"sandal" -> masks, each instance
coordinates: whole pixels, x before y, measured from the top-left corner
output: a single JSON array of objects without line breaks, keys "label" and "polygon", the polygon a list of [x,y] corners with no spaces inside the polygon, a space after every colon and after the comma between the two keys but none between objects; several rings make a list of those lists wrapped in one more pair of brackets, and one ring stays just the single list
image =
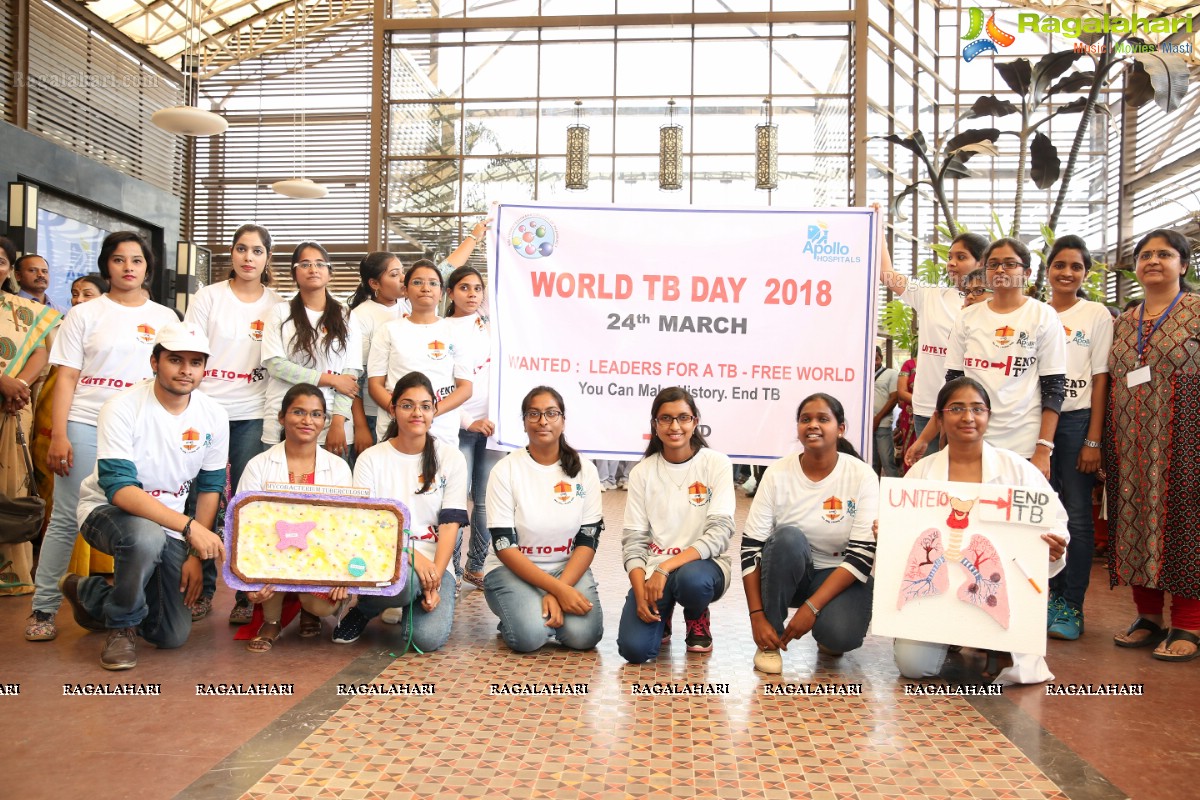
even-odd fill
[{"label": "sandal", "polygon": [[[258,634],[247,643],[247,650],[253,653],[260,654],[267,653],[272,649],[274,642],[281,633],[282,629],[280,622],[264,622],[260,628]],[[268,629],[273,629],[273,633]]]},{"label": "sandal", "polygon": [[484,577],[483,573],[469,570],[466,570],[462,576],[465,581],[471,584],[480,590],[484,589]]},{"label": "sandal", "polygon": [[307,611],[302,609],[300,613],[299,634],[300,638],[312,638],[320,635],[322,631],[322,625],[321,618]]},{"label": "sandal", "polygon": [[1161,626],[1142,617],[1138,617],[1124,634],[1127,638],[1139,630],[1149,631],[1148,635],[1140,639],[1127,641],[1114,636],[1114,644],[1119,647],[1128,648],[1138,648],[1158,645],[1167,635],[1167,630]]},{"label": "sandal", "polygon": [[[1200,636],[1182,629],[1171,628],[1163,643],[1166,650],[1162,652],[1156,651],[1151,654],[1156,659],[1169,662],[1188,662],[1200,657]],[[1179,640],[1193,644],[1196,648],[1190,654],[1178,654],[1170,652],[1171,645]]]},{"label": "sandal", "polygon": [[190,607],[191,618],[193,622],[199,621],[208,616],[212,609],[213,601],[213,597],[201,595]]}]

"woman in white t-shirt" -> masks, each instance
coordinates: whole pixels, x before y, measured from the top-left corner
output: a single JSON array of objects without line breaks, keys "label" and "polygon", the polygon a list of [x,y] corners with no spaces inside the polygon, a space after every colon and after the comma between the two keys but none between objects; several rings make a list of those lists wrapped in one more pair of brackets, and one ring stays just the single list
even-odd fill
[{"label": "woman in white t-shirt", "polygon": [[[357,324],[362,343],[363,365],[368,364],[372,337],[379,327],[408,313],[409,307],[405,296],[403,264],[394,254],[386,252],[372,252],[362,259],[359,264],[360,284],[348,303],[353,321]],[[371,395],[366,384],[366,369],[359,385],[360,392],[353,405],[355,439],[354,449],[357,455],[377,443],[376,427],[380,413],[380,406]]]},{"label": "woman in white t-shirt", "polygon": [[1082,284],[1091,268],[1091,256],[1083,240],[1076,235],[1058,237],[1049,253],[1047,278],[1051,291],[1050,305],[1057,313],[1065,334],[1067,367],[1065,396],[1054,438],[1050,482],[1068,512],[1069,545],[1066,568],[1051,580],[1047,625],[1050,638],[1073,640],[1083,634],[1082,604],[1089,583],[1094,545],[1094,525],[1092,513],[1092,492],[1101,459],[1101,444],[1108,393],[1108,360],[1113,341],[1114,321],[1106,306],[1079,296]]},{"label": "woman in white t-shirt", "polygon": [[[767,469],[757,489],[744,529],[741,550],[742,574],[754,640],[758,646],[753,666],[769,675],[782,673],[781,650],[811,631],[821,653],[835,657],[861,646],[871,619],[875,541],[871,528],[877,516],[879,487],[874,471],[844,437],[846,423],[843,405],[829,394],[817,393],[802,400],[797,411],[797,435],[804,452],[785,456]],[[798,608],[788,621],[789,608]]]},{"label": "woman in white t-shirt", "polygon": [[455,332],[456,343],[463,349],[471,369],[472,396],[459,408],[459,447],[467,463],[469,490],[472,508],[467,561],[463,579],[483,589],[483,563],[488,554],[489,540],[485,498],[490,474],[504,454],[487,448],[487,440],[495,431],[494,423],[488,418],[489,378],[492,348],[491,334],[488,317],[480,310],[484,295],[483,277],[474,267],[462,266],[451,273],[446,284],[450,301],[446,311],[446,318]]},{"label": "woman in white t-shirt", "polygon": [[291,272],[299,291],[289,302],[276,305],[269,314],[262,347],[263,365],[269,374],[263,408],[263,442],[270,446],[279,442],[281,430],[274,411],[289,388],[299,383],[311,383],[322,389],[329,411],[320,441],[332,453],[346,458],[353,436],[349,423],[352,418],[352,401],[357,396],[362,352],[358,329],[345,309],[328,290],[333,268],[325,249],[315,242],[301,242],[291,256]]},{"label": "woman in white t-shirt", "polygon": [[937,451],[938,429],[929,425],[933,414],[936,395],[944,381],[946,352],[953,323],[963,304],[964,279],[982,264],[981,258],[989,243],[985,236],[964,232],[954,236],[948,249],[945,268],[952,286],[946,287],[925,284],[917,279],[904,276],[893,269],[889,253],[884,249],[880,275],[880,282],[897,294],[900,300],[914,310],[919,324],[919,351],[916,355],[916,380],[911,388],[915,440],[905,455],[907,465],[913,463],[924,453]]},{"label": "woman in white t-shirt", "polygon": [[652,405],[650,443],[641,462],[634,467],[629,477],[622,546],[624,566],[631,584],[622,613],[618,636],[618,652],[630,663],[641,663],[656,657],[662,644],[671,638],[671,620],[676,604],[683,606],[688,652],[711,652],[712,646],[709,605],[727,591],[732,569],[727,549],[733,530],[734,500],[731,462],[727,456],[712,451],[698,429],[699,414],[693,397],[679,386],[660,390]]},{"label": "woman in white t-shirt", "polygon": [[[266,228],[255,224],[244,224],[234,232],[231,250],[231,268],[228,279],[202,288],[190,300],[185,319],[205,332],[212,347],[201,388],[204,393],[219,402],[229,415],[229,442],[230,486],[237,487],[247,463],[262,451],[263,406],[266,386],[266,370],[262,366],[261,348],[268,312],[282,300],[271,287],[271,273],[268,268],[272,247],[271,235]],[[204,584],[201,596],[192,609],[193,620],[202,619],[211,609],[217,576],[215,561],[207,560],[204,564]],[[236,604],[230,616],[231,624],[243,624],[249,620],[250,607],[243,592],[238,592]],[[223,498],[222,510],[217,523],[219,531],[227,498]]]},{"label": "woman in white t-shirt", "polygon": [[554,638],[571,650],[593,649],[603,636],[603,618],[596,584],[590,569],[604,524],[597,469],[567,444],[564,433],[566,407],[560,394],[549,386],[537,386],[525,396],[521,408],[529,445],[508,455],[494,468],[487,486],[488,519],[494,553],[485,560],[485,598],[500,620],[500,634],[514,652],[532,652]]},{"label": "woman in white t-shirt", "polygon": [[59,366],[53,395],[51,440],[46,465],[55,475],[53,509],[39,556],[32,615],[25,634],[27,641],[53,640],[57,633],[53,618],[63,599],[57,584],[66,571],[79,528],[76,519],[80,485],[95,467],[97,438],[96,423],[101,405],[120,391],[152,376],[150,358],[156,333],[165,324],[179,322],[174,310],[148,300],[142,290],[153,276],[154,262],[151,248],[139,234],[124,230],[107,235],[102,244],[98,259],[99,272],[111,284],[107,295],[73,308],[60,327],[50,354],[50,363]]},{"label": "woman in white t-shirt", "polygon": [[394,596],[360,596],[357,605],[342,619],[334,633],[333,642],[350,643],[357,640],[373,617],[386,609],[399,609],[404,639],[423,653],[439,649],[450,635],[455,603],[455,580],[453,571],[448,569],[460,527],[466,524],[466,466],[458,449],[435,438],[430,431],[438,406],[431,381],[420,372],[409,372],[398,381],[385,407],[393,419],[383,441],[358,456],[354,472],[354,485],[369,489],[373,497],[395,498],[409,509],[410,570],[402,590]]},{"label": "woman in white t-shirt", "polygon": [[997,405],[987,427],[990,444],[1022,454],[1048,478],[1058,417],[1065,393],[1066,347],[1061,324],[1051,306],[1027,296],[1024,291],[1031,269],[1031,253],[1021,241],[1005,237],[990,244],[984,256],[986,274],[992,293],[990,299],[964,309],[954,322],[946,358],[946,380],[966,375],[982,383]]},{"label": "woman in white t-shirt", "polygon": [[[350,486],[353,482],[351,471],[345,461],[318,446],[318,437],[325,423],[326,405],[322,391],[312,384],[296,384],[285,394],[277,417],[283,431],[283,441],[256,456],[247,464],[237,488],[238,493],[264,490],[268,483],[301,485]],[[253,653],[267,653],[288,622],[283,619],[286,590],[276,591],[270,584],[257,591],[248,593],[248,600],[261,606],[261,623],[246,646]],[[299,594],[300,615],[299,636],[305,638],[318,636],[321,631],[321,617],[335,613],[337,604],[349,597],[345,586],[318,593],[304,592]]]}]

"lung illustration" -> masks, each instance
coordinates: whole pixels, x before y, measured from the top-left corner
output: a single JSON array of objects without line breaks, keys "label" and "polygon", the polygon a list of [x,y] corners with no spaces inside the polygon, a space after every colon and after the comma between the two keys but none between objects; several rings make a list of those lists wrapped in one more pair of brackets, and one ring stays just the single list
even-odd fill
[{"label": "lung illustration", "polygon": [[949,586],[949,564],[956,563],[962,566],[968,576],[955,594],[959,599],[983,610],[1005,630],[1009,628],[1010,610],[1007,593],[1007,580],[999,554],[988,538],[980,534],[972,534],[966,547],[961,547],[963,531],[953,529],[948,533],[944,546],[942,532],[935,528],[929,528],[920,534],[914,543],[905,566],[896,608],[901,609],[909,602],[916,599],[944,594]]}]

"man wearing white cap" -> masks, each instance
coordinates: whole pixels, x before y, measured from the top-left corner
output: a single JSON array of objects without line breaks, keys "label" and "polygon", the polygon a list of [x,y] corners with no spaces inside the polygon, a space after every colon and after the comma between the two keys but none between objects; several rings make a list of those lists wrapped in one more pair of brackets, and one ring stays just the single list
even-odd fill
[{"label": "man wearing white cap", "polygon": [[[101,577],[84,578],[68,573],[59,585],[72,607],[76,622],[89,630],[109,631],[100,662],[106,670],[124,670],[136,666],[136,635],[163,649],[184,644],[191,629],[190,605],[202,589],[202,560],[223,557],[222,540],[211,531],[224,482],[228,445],[228,417],[222,406],[198,391],[211,348],[203,331],[187,323],[169,323],[158,331],[150,362],[155,377],[120,392],[105,403],[99,413],[96,468],[81,486],[77,516],[83,537],[92,547],[114,556],[114,578],[111,586]],[[183,513],[193,481],[199,490],[195,518]]]}]

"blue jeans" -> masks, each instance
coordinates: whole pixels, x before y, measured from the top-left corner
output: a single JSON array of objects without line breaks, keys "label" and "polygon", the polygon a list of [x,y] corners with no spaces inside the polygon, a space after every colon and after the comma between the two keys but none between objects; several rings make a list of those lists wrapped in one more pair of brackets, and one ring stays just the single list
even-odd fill
[{"label": "blue jeans", "polygon": [[[763,546],[761,564],[761,597],[764,616],[781,635],[788,621],[790,608],[799,608],[838,567],[819,569],[813,567],[810,543],[799,528],[787,526],[775,530]],[[826,603],[811,630],[814,639],[829,650],[843,653],[859,648],[863,643],[872,615],[873,577],[864,582],[856,581]]]},{"label": "blue jeans", "polygon": [[[585,616],[563,613],[563,624],[557,628],[548,627],[542,615],[542,600],[546,593],[522,580],[502,564],[489,572],[485,578],[485,597],[488,605],[500,620],[500,633],[510,649],[522,653],[535,651],[555,637],[567,648],[575,650],[589,650],[595,647],[603,636],[603,617],[596,583],[590,570],[586,570],[574,587],[592,603],[592,609]],[[564,566],[546,572],[556,579],[561,576]]]},{"label": "blue jeans", "polygon": [[[230,421],[229,426],[230,435],[228,452],[229,464],[229,479],[232,494],[236,494],[238,485],[246,466],[252,458],[263,452],[264,446],[261,441],[263,421],[258,419]],[[215,558],[203,562],[203,581],[202,596],[212,597],[215,593],[217,585],[217,568]],[[222,494],[214,531],[224,538],[224,519],[226,507],[233,496],[227,497]],[[194,509],[194,491],[193,496],[188,499]],[[244,593],[238,592],[239,601],[244,597]]]},{"label": "blue jeans", "polygon": [[1051,459],[1050,482],[1068,513],[1068,531],[1070,535],[1065,568],[1049,581],[1052,595],[1061,596],[1073,608],[1081,610],[1089,583],[1094,549],[1094,525],[1092,513],[1092,492],[1096,476],[1079,472],[1076,466],[1090,422],[1090,408],[1060,414],[1055,436],[1055,447]]},{"label": "blue jeans", "polygon": [[[932,418],[914,414],[914,439],[920,436],[922,432],[929,423]],[[924,455],[931,455],[940,449],[940,432],[939,435],[934,437],[927,447]]]},{"label": "blue jeans", "polygon": [[111,630],[138,626],[141,637],[160,648],[180,647],[187,639],[192,626],[190,610],[185,606],[180,588],[182,567],[187,557],[187,547],[183,541],[168,536],[160,525],[144,518],[132,515],[106,503],[94,509],[85,521],[81,532],[90,545],[114,557],[114,583],[110,586],[103,577],[93,576],[82,580],[77,588],[81,604],[93,618],[104,621]]},{"label": "blue jeans", "polygon": [[490,534],[487,527],[485,500],[488,479],[494,466],[504,457],[504,453],[487,449],[486,444],[488,437],[481,433],[467,430],[459,430],[459,448],[466,461],[468,486],[472,504],[466,570],[477,573],[481,571],[490,545]]},{"label": "blue jeans", "polygon": [[875,428],[874,435],[875,465],[879,468],[881,477],[899,477],[900,474],[895,461],[895,449],[892,426],[888,425]]},{"label": "blue jeans", "polygon": [[[411,569],[404,588],[400,593],[392,597],[369,595],[361,595],[356,608],[370,620],[388,608],[407,608],[401,623],[403,641],[408,642],[411,636],[412,644],[421,651],[426,653],[438,650],[445,644],[449,637],[453,620],[455,604],[455,579],[452,571],[448,569],[442,573],[438,605],[433,611],[425,611],[420,604],[422,595],[420,581]],[[411,610],[407,609],[411,601]]]},{"label": "blue jeans", "polygon": [[662,596],[657,603],[660,619],[651,623],[644,622],[637,616],[637,605],[632,588],[628,592],[619,625],[617,645],[620,655],[631,663],[640,663],[657,658],[665,624],[670,617],[676,604],[683,606],[686,620],[699,618],[713,601],[719,598],[725,590],[724,576],[719,566],[710,558],[687,563],[669,575]]},{"label": "blue jeans", "polygon": [[55,476],[51,517],[44,536],[36,569],[35,590],[32,605],[33,611],[55,614],[63,601],[57,583],[68,569],[79,527],[76,516],[81,483],[94,471],[97,448],[97,431],[94,425],[68,421],[67,435],[73,451],[73,465],[68,476]]}]

